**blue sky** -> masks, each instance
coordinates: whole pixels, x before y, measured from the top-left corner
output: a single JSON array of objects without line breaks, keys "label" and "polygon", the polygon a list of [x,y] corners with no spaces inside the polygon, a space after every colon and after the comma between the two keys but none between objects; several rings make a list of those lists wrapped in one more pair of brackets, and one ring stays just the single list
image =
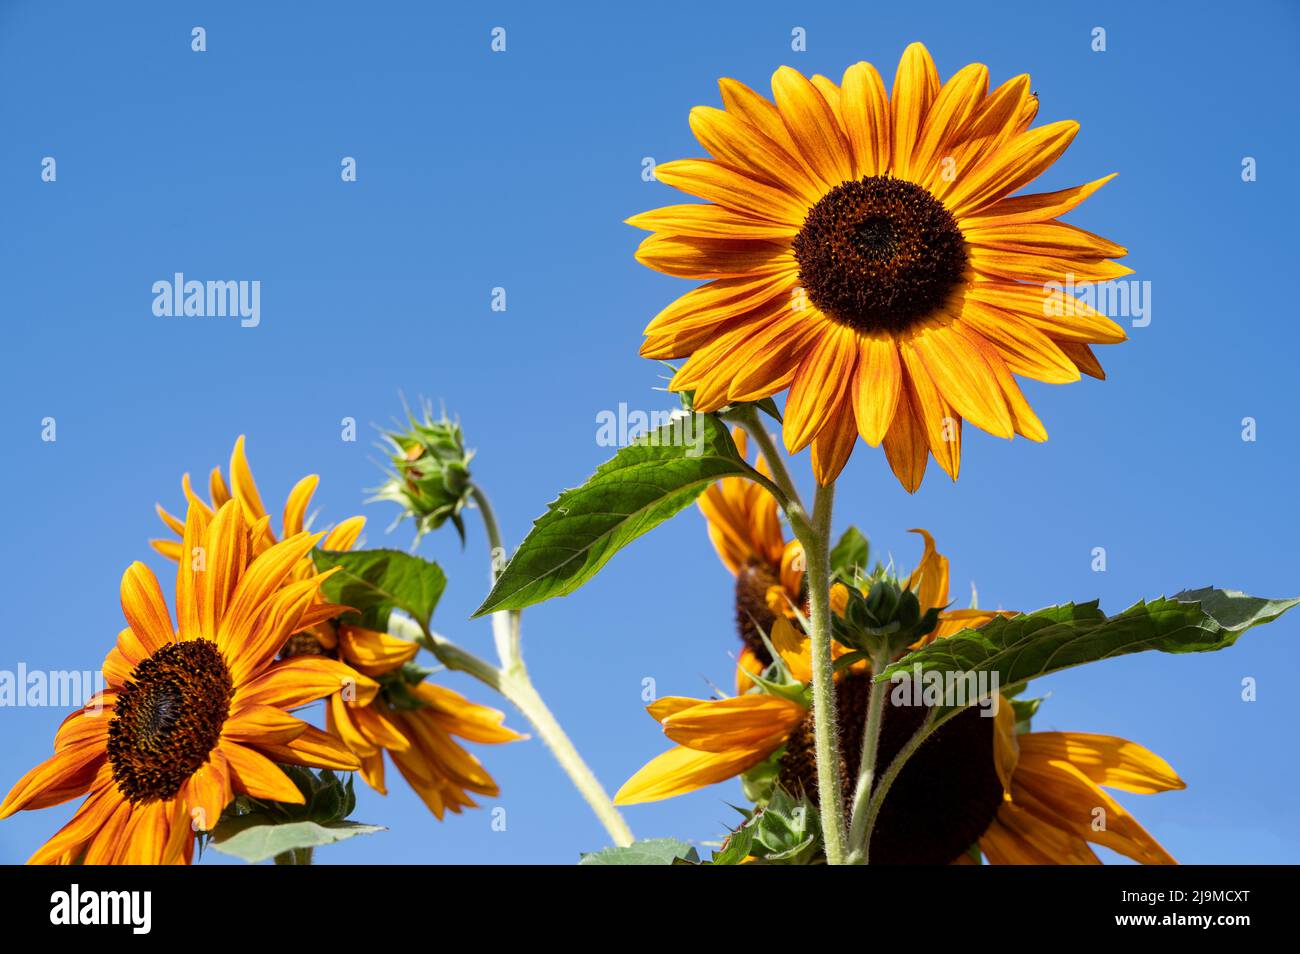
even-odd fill
[{"label": "blue sky", "polygon": [[[719,105],[716,77],[733,76],[761,89],[778,65],[834,75],[863,58],[889,76],[908,41],[924,40],[945,77],[972,60],[988,63],[995,82],[1027,70],[1041,99],[1040,121],[1078,118],[1083,131],[1035,192],[1121,174],[1068,220],[1121,242],[1152,291],[1152,323],[1101,354],[1110,380],[1024,388],[1052,436],[1048,444],[1006,443],[968,428],[960,484],[933,466],[915,497],[900,490],[879,453],[860,444],[839,484],[837,525],[860,524],[879,552],[910,566],[920,550],[906,528],[928,526],[952,561],[955,594],[977,582],[982,604],[1024,609],[1095,596],[1116,611],[1139,599],[1212,583],[1268,596],[1296,595],[1297,323],[1276,291],[1295,258],[1297,105],[1290,91],[1300,20],[1290,4],[1262,2],[1228,12],[1192,2],[1163,13],[1123,3],[721,4],[424,5],[141,3],[120,7],[11,1],[0,5],[0,259],[6,263],[5,373],[0,377],[5,623],[0,669],[93,669],[122,626],[117,589],[122,570],[136,558],[169,572],[145,542],[159,531],[152,504],[180,507],[179,476],[223,463],[242,432],[266,500],[278,502],[302,473],[320,473],[320,522],[366,512],[370,545],[408,546],[410,526],[385,536],[393,508],[361,503],[379,479],[370,427],[400,412],[399,391],[440,401],[461,417],[508,537],[516,543],[547,502],[609,456],[594,440],[600,410],[667,407],[656,365],[636,356],[642,327],[688,284],[645,270],[631,259],[640,235],[621,220],[678,195],[640,177],[642,160],[699,155],[686,121],[691,105]],[[1050,677],[1038,727],[1124,734],[1165,756],[1189,783],[1186,792],[1122,799],[1183,862],[1291,862],[1300,839],[1293,716],[1286,687],[1300,679],[1300,616],[1289,617],[1212,656],[1135,656]],[[661,694],[701,694],[730,680],[731,586],[693,509],[619,555],[589,587],[524,613],[525,657],[544,696],[611,791],[666,743],[640,704],[641,680],[653,677]],[[602,831],[537,741],[478,750],[501,784],[507,831],[493,832],[487,810],[436,823],[399,779],[387,799],[363,793],[356,815],[391,831],[318,852],[319,862],[568,862],[605,842]],[[488,654],[489,624],[466,620],[486,592],[486,549],[473,516],[465,549],[448,533],[421,545],[452,579],[435,621],[440,631]],[[174,274],[261,281],[261,324],[154,317],[151,285]],[[638,836],[718,837],[741,795],[735,783],[626,812]],[[49,754],[60,709],[0,709],[0,787]],[[68,805],[0,822],[0,863],[24,860],[71,812]],[[456,675],[445,681],[484,702],[488,691]],[[362,423],[361,441],[339,439],[344,416]],[[206,27],[208,52],[190,51],[191,27]],[[358,182],[340,181],[342,157],[356,157]],[[490,52],[490,29],[506,28],[507,52]],[[1258,702],[1240,701],[1245,677],[1258,679]],[[57,419],[57,442],[40,440],[44,417]],[[495,286],[507,289],[507,311],[489,309]],[[1241,181],[1245,156],[1257,159],[1258,181]],[[1107,548],[1107,572],[1090,570],[1096,546]],[[806,29],[807,51],[790,50],[792,28]],[[1090,50],[1095,26],[1107,29],[1107,51]],[[1242,418],[1256,418],[1258,440],[1242,441]],[[40,180],[45,156],[57,160],[57,181]]]}]

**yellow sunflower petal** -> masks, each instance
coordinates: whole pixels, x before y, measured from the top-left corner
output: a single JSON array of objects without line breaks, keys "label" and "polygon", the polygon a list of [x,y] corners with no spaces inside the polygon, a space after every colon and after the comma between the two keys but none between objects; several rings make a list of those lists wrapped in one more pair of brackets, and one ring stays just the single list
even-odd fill
[{"label": "yellow sunflower petal", "polygon": [[807,78],[793,68],[782,66],[773,74],[772,83],[774,98],[784,123],[808,164],[828,188],[854,178],[847,140],[833,111],[825,98]]},{"label": "yellow sunflower petal", "polygon": [[906,371],[914,413],[920,422],[931,452],[942,468],[956,481],[959,474],[962,419],[939,391],[920,354],[911,342],[903,341],[900,349]]},{"label": "yellow sunflower petal", "polygon": [[267,514],[255,483],[246,457],[244,434],[237,438],[230,460],[230,472],[234,498],[238,500],[243,508],[246,520],[250,523]]},{"label": "yellow sunflower petal", "polygon": [[672,713],[662,720],[663,731],[670,740],[702,751],[719,752],[765,744],[775,735],[785,736],[807,716],[804,707],[788,699],[762,694],[752,694],[708,702]]},{"label": "yellow sunflower petal", "polygon": [[415,657],[420,647],[416,643],[383,633],[352,625],[346,624],[339,627],[338,633],[341,658],[359,671],[372,676],[383,674],[401,666]]},{"label": "yellow sunflower petal", "polygon": [[1013,434],[1011,418],[997,381],[979,349],[950,326],[929,325],[918,329],[910,338],[910,344],[922,358],[930,377],[947,402],[965,419],[995,436],[1009,439]]},{"label": "yellow sunflower petal", "polygon": [[967,129],[968,124],[987,94],[989,71],[985,65],[974,63],[965,66],[944,83],[927,113],[911,158],[911,167],[926,185],[939,175],[941,159],[951,158],[950,148]]},{"label": "yellow sunflower petal", "polygon": [[850,144],[857,176],[875,176],[888,171],[890,160],[890,102],[882,78],[874,66],[866,62],[860,62],[848,68],[843,77],[841,89],[841,112]]},{"label": "yellow sunflower petal", "polygon": [[1033,732],[1020,737],[1028,752],[1043,759],[1055,759],[1068,762],[1096,784],[1141,794],[1184,789],[1186,785],[1166,761],[1139,744],[1115,736],[1070,732]]},{"label": "yellow sunflower petal", "polygon": [[1070,211],[1107,183],[1114,179],[1115,173],[1083,185],[1049,193],[1032,194],[1003,198],[980,210],[960,218],[959,223],[963,230],[974,228],[989,228],[1048,222]]},{"label": "yellow sunflower petal", "polygon": [[1060,121],[1017,134],[1002,147],[969,171],[957,169],[957,179],[945,199],[946,206],[960,220],[979,211],[1030,182],[1054,163],[1071,143],[1080,126],[1075,121]]},{"label": "yellow sunflower petal", "polygon": [[898,177],[909,179],[913,177],[912,154],[919,138],[926,116],[940,89],[938,73],[928,51],[922,43],[914,42],[906,48],[897,68],[890,100],[892,117],[891,126],[891,172]]},{"label": "yellow sunflower petal", "polygon": [[315,475],[310,475],[301,479],[291,491],[286,501],[282,521],[283,536],[287,538],[302,532],[304,517],[312,496],[319,483],[319,477]]},{"label": "yellow sunflower petal", "polygon": [[811,460],[814,478],[820,486],[826,486],[838,478],[852,453],[858,437],[858,430],[850,396],[845,396],[829,415],[826,423],[811,442]]},{"label": "yellow sunflower petal", "polygon": [[792,193],[808,207],[816,203],[824,190],[801,162],[784,147],[746,119],[733,113],[708,107],[696,107],[690,113],[690,125],[700,143],[720,162],[751,178]]},{"label": "yellow sunflower petal", "polygon": [[888,462],[893,472],[908,493],[914,493],[922,483],[929,457],[929,447],[924,428],[913,408],[913,399],[910,386],[906,381],[900,391],[898,406],[882,444]]},{"label": "yellow sunflower petal", "polygon": [[968,328],[996,349],[1012,372],[1048,383],[1069,383],[1079,380],[1079,372],[1059,344],[1033,326],[1009,313],[975,300],[968,299],[964,302],[960,317],[955,324],[960,328]]},{"label": "yellow sunflower petal", "polygon": [[652,232],[661,232],[685,236],[723,238],[772,239],[792,238],[798,231],[797,225],[776,223],[757,218],[749,214],[710,204],[679,204],[656,209],[628,218],[627,224]]},{"label": "yellow sunflower petal", "polygon": [[692,791],[739,775],[763,761],[780,745],[782,740],[777,737],[770,746],[740,749],[724,752],[705,752],[685,747],[676,747],[653,759],[629,779],[617,792],[614,799],[616,805],[627,805],[661,800]]},{"label": "yellow sunflower petal", "polygon": [[148,655],[173,641],[175,632],[167,605],[157,580],[152,571],[141,562],[132,563],[123,576],[120,589],[122,609],[129,625]]},{"label": "yellow sunflower petal", "polygon": [[892,335],[885,333],[859,335],[859,357],[851,393],[854,414],[860,435],[870,446],[879,446],[888,432],[898,407],[902,388],[902,372],[898,348]]},{"label": "yellow sunflower petal", "polygon": [[646,266],[669,275],[694,279],[710,279],[744,277],[792,271],[794,260],[787,244],[766,240],[710,239],[676,236],[657,233],[642,241],[636,253],[637,260]]},{"label": "yellow sunflower petal", "polygon": [[302,805],[305,800],[303,794],[281,769],[266,757],[243,745],[224,739],[219,743],[219,748],[229,764],[233,791],[256,798]]},{"label": "yellow sunflower petal", "polygon": [[657,180],[685,192],[727,208],[773,222],[801,226],[809,205],[786,190],[774,187],[744,175],[718,162],[700,159],[682,159],[659,164],[655,168],[655,176]]},{"label": "yellow sunflower petal", "polygon": [[795,453],[807,445],[825,425],[830,414],[849,410],[847,405],[841,408],[853,381],[857,358],[857,335],[852,329],[837,325],[828,325],[801,363],[789,392],[783,424],[783,439],[788,452]]}]

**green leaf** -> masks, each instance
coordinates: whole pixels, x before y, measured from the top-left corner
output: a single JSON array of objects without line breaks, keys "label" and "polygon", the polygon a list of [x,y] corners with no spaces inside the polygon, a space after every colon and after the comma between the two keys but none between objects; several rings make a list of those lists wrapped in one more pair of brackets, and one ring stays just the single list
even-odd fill
[{"label": "green leaf", "polygon": [[393,609],[401,609],[426,627],[446,586],[446,576],[438,565],[405,552],[387,549],[336,552],[317,549],[312,553],[317,569],[322,571],[337,566],[343,568],[323,583],[321,588],[327,600],[354,609],[360,614],[362,625],[383,632],[387,630],[388,617]]},{"label": "green leaf", "polygon": [[866,537],[856,527],[850,526],[831,550],[830,556],[832,573],[847,572],[856,567],[862,575],[866,575],[869,552],[869,545]]},{"label": "green leaf", "polygon": [[[725,427],[712,415],[690,414],[661,428],[619,451],[581,487],[564,491],[539,518],[497,580],[475,617],[498,611],[519,609],[553,598],[569,594],[591,579],[618,550],[688,506],[715,480],[747,472]],[[695,441],[681,439],[698,435]]]},{"label": "green leaf", "polygon": [[720,850],[715,852],[710,860],[711,865],[737,865],[742,863],[750,856],[757,831],[757,826],[748,822],[731,832]]},{"label": "green leaf", "polygon": [[1217,651],[1231,645],[1249,628],[1271,621],[1299,603],[1300,599],[1271,600],[1255,598],[1239,592],[1206,588],[1139,603],[1117,615],[1106,617],[1095,602],[1051,607],[1009,619],[997,618],[977,629],[967,629],[911,653],[884,670],[876,681],[887,681],[897,673],[911,673],[918,664],[922,671],[970,673],[997,673],[1000,685],[1009,686],[1078,665],[1147,650],[1177,653]]},{"label": "green leaf", "polygon": [[694,863],[699,861],[698,853],[694,847],[675,839],[668,838],[638,840],[629,846],[608,848],[598,852],[582,854],[579,865],[672,865],[679,859]]},{"label": "green leaf", "polygon": [[217,826],[209,843],[217,850],[251,863],[257,863],[294,850],[331,844],[360,835],[372,834],[387,829],[377,826],[343,821],[324,824],[308,821],[301,821],[276,824],[260,813],[231,819]]}]

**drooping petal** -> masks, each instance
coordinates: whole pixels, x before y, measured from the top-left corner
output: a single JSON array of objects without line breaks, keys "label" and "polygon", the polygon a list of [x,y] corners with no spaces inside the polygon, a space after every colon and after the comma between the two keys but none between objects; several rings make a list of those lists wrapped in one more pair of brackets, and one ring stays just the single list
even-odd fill
[{"label": "drooping petal", "polygon": [[302,793],[281,769],[266,757],[245,746],[224,738],[218,746],[229,764],[233,791],[257,798],[293,804],[303,804],[305,799]]},{"label": "drooping petal", "polygon": [[883,442],[883,448],[892,471],[908,493],[914,493],[922,483],[929,457],[929,447],[923,426],[914,410],[910,385],[906,381],[900,391],[898,406]]},{"label": "drooping petal", "polygon": [[767,744],[773,735],[785,736],[803,721],[807,713],[802,705],[781,697],[763,694],[750,694],[708,702],[676,711],[666,716],[661,723],[665,734],[671,741],[702,751],[721,752]]},{"label": "drooping petal", "polygon": [[1021,744],[1029,754],[1044,759],[1054,759],[1070,763],[1094,783],[1139,794],[1148,794],[1185,788],[1185,783],[1165,760],[1138,744],[1119,737],[1087,733],[1067,732],[1033,732],[1021,736]]},{"label": "drooping petal", "polygon": [[615,794],[614,801],[616,805],[627,805],[661,800],[695,790],[739,775],[765,760],[784,740],[776,736],[771,745],[720,752],[707,752],[681,746],[672,749],[653,759],[632,776]]}]

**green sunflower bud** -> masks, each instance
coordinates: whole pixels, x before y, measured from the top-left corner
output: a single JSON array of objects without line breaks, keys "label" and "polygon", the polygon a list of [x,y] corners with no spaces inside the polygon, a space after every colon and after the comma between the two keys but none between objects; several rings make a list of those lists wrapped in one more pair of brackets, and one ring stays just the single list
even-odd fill
[{"label": "green sunflower bud", "polygon": [[403,517],[408,516],[416,522],[417,539],[450,521],[456,528],[463,543],[465,534],[461,513],[469,498],[472,486],[469,464],[474,452],[465,450],[463,435],[460,425],[444,416],[433,419],[430,406],[426,404],[421,421],[408,412],[409,428],[399,432],[385,432],[384,437],[390,450],[391,476],[376,492],[374,499],[392,501],[403,508]]},{"label": "green sunflower bud", "polygon": [[915,593],[901,585],[897,580],[882,576],[877,578],[865,594],[856,586],[846,583],[847,599],[843,615],[832,618],[834,636],[840,643],[871,658],[886,651],[890,657],[933,631],[938,621],[938,610],[934,608],[923,610]]}]

